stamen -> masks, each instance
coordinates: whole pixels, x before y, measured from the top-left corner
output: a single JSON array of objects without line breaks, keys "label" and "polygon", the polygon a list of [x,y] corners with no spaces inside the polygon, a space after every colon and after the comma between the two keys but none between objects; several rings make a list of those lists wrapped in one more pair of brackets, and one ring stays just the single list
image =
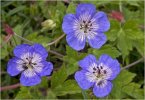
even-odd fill
[{"label": "stamen", "polygon": [[94,70],[96,70],[95,66],[93,69]]},{"label": "stamen", "polygon": [[107,72],[106,70],[103,71],[105,75]]},{"label": "stamen", "polygon": [[29,68],[25,65],[21,67],[25,68],[23,69],[27,69]]},{"label": "stamen", "polygon": [[100,81],[96,84],[99,86],[101,86],[103,82],[104,81]]}]

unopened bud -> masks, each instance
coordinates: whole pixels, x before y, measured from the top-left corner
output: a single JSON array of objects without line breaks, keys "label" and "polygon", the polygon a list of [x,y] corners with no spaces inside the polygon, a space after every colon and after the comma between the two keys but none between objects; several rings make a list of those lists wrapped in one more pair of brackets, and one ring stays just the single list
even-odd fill
[{"label": "unopened bud", "polygon": [[45,21],[41,23],[42,27],[43,27],[42,30],[50,30],[54,28],[55,26],[56,28],[56,24],[53,20],[49,19],[47,20],[45,20]]}]

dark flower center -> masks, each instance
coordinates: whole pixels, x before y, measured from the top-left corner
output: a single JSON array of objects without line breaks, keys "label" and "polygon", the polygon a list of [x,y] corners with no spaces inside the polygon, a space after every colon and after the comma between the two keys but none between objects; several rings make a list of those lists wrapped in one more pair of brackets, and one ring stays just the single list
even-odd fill
[{"label": "dark flower center", "polygon": [[33,66],[38,64],[34,63],[32,63],[32,61],[33,57],[28,57],[30,58],[26,58],[27,62],[23,63],[23,68],[26,69],[30,68],[33,69]]},{"label": "dark flower center", "polygon": [[99,68],[97,65],[96,69],[94,66],[93,71],[93,75],[94,73],[96,77],[99,78],[103,78],[107,73],[107,72],[104,68],[103,70],[103,66],[99,66]]},{"label": "dark flower center", "polygon": [[92,22],[90,21],[84,21],[84,19],[80,25],[80,30],[83,30],[84,33],[87,33],[92,30]]}]

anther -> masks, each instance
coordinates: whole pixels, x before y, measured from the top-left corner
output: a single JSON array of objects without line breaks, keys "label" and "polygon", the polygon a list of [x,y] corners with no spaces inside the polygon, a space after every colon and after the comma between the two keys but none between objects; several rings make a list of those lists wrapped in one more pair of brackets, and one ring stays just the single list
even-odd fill
[{"label": "anther", "polygon": [[105,75],[107,72],[106,70],[103,71]]},{"label": "anther", "polygon": [[96,70],[95,66],[93,69],[94,70]]}]

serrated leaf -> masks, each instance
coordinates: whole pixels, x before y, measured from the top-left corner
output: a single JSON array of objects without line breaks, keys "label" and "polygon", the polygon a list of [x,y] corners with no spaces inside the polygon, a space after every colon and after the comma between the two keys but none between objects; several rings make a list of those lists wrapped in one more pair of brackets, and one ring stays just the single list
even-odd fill
[{"label": "serrated leaf", "polygon": [[58,86],[64,82],[67,78],[67,74],[65,66],[62,66],[59,71],[53,73],[51,80],[51,87],[54,88]]},{"label": "serrated leaf", "polygon": [[134,98],[137,99],[143,99],[144,97],[144,90],[142,89],[140,89],[140,85],[136,83],[132,83],[128,84],[128,85],[123,87],[122,91]]},{"label": "serrated leaf", "polygon": [[67,62],[66,66],[67,74],[70,75],[77,71],[78,69],[78,61],[84,58],[87,54],[85,53],[79,53],[68,46],[66,46],[66,57],[65,55],[63,59],[65,59],[63,60]]},{"label": "serrated leaf", "polygon": [[128,55],[130,50],[132,50],[132,41],[128,38],[127,37],[123,30],[120,30],[117,41],[117,46],[120,51],[121,51],[123,58],[123,59]]},{"label": "serrated leaf", "polygon": [[143,39],[139,39],[134,41],[133,40],[133,45],[142,56],[144,56],[145,48],[144,50],[145,45],[144,44],[144,40]]},{"label": "serrated leaf", "polygon": [[114,47],[110,45],[104,45],[104,46],[99,49],[100,50],[90,48],[89,51],[89,53],[91,53],[98,57],[98,58],[103,54],[107,54],[114,58],[118,57],[120,54],[120,52]]},{"label": "serrated leaf", "polygon": [[67,94],[71,94],[80,93],[81,91],[80,87],[78,86],[75,80],[69,80],[65,81],[62,85],[60,85],[53,90],[56,95],[59,96],[66,95]]},{"label": "serrated leaf", "polygon": [[125,35],[129,38],[134,40],[139,39],[143,39],[144,35],[142,31],[141,33],[141,30],[139,28],[139,24],[134,20],[128,20],[123,27],[123,29],[125,33]]},{"label": "serrated leaf", "polygon": [[107,39],[110,41],[115,41],[117,38],[118,33],[120,29],[120,23],[118,21],[114,20],[110,20],[110,26],[111,24],[109,31],[105,32],[107,36]]},{"label": "serrated leaf", "polygon": [[67,56],[74,58],[78,57],[77,56],[77,51],[76,51],[70,47],[68,46],[66,46],[66,52]]},{"label": "serrated leaf", "polygon": [[113,80],[113,88],[111,93],[110,96],[111,97],[115,99],[116,97],[116,99],[121,98],[123,98],[125,95],[123,91],[122,92],[122,88],[125,86],[129,86],[128,85],[133,79],[136,75],[136,74],[130,72],[125,70],[122,70],[115,80]]}]

